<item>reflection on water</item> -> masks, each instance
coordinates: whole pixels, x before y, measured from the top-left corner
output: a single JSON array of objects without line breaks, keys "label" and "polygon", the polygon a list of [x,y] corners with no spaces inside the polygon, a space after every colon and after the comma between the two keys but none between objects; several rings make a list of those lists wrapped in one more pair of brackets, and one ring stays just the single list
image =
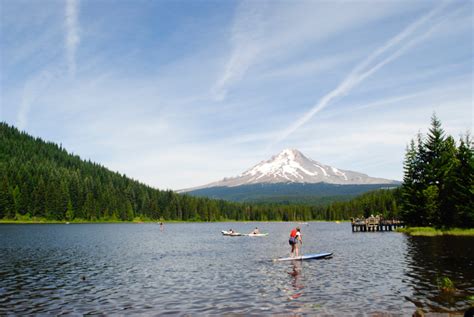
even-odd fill
[{"label": "reflection on water", "polygon": [[[0,225],[0,315],[71,314],[191,314],[200,315],[219,314],[264,315],[278,314],[287,315],[301,314],[316,315],[411,315],[418,307],[431,312],[464,312],[469,306],[468,296],[474,296],[474,239],[446,237],[428,238],[410,237],[392,232],[352,233],[350,224],[312,223],[302,228],[305,239],[305,253],[334,252],[331,259],[309,261],[273,262],[272,259],[288,254],[288,235],[294,223],[239,223],[168,224],[162,229],[159,224],[15,225]],[[270,236],[259,238],[221,236],[221,230],[232,227],[241,232],[249,232],[257,225]],[[440,277],[450,277],[457,290],[451,293],[441,292],[437,284]]]},{"label": "reflection on water", "polygon": [[[470,298],[474,293],[474,246],[473,239],[469,237],[441,236],[443,237],[409,237],[407,241],[408,248],[407,250],[410,255],[406,271],[406,274],[413,288],[413,296],[406,298],[419,307],[428,308],[432,311],[449,312],[462,311],[469,307],[472,300]],[[448,278],[453,282],[455,290],[442,290],[442,278]]]},{"label": "reflection on water", "polygon": [[292,293],[289,297],[291,299],[295,299],[301,296],[303,292],[304,286],[302,283],[301,278],[300,279],[302,272],[302,261],[292,261],[291,267],[291,271],[288,272],[289,276],[290,276],[291,284],[293,292]]}]

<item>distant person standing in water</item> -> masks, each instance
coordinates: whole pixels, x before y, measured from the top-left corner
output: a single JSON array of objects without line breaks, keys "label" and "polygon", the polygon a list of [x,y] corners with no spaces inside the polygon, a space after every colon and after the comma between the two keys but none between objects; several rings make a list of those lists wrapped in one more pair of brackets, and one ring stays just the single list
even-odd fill
[{"label": "distant person standing in water", "polygon": [[164,230],[164,226],[163,222],[160,222],[160,230],[163,231]]},{"label": "distant person standing in water", "polygon": [[291,256],[292,257],[296,256],[297,258],[299,255],[299,250],[298,243],[302,244],[302,239],[300,229],[299,227],[294,228],[296,229],[291,230],[290,234],[289,243],[291,247],[290,257]]}]

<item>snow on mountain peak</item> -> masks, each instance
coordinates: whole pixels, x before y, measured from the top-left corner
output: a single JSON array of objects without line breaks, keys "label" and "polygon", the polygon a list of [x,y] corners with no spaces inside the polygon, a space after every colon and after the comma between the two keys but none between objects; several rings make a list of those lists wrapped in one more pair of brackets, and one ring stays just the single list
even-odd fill
[{"label": "snow on mountain peak", "polygon": [[304,167],[305,163],[308,159],[300,152],[294,149],[286,149],[274,156],[269,160],[263,161],[240,175],[240,177],[251,176],[253,177],[255,181],[260,179],[269,177],[277,180],[289,182],[302,182],[306,177],[304,176],[316,176],[317,174]]},{"label": "snow on mountain peak", "polygon": [[276,155],[272,156],[269,160],[263,161],[252,167],[236,177],[226,178],[220,181],[209,184],[200,188],[220,186],[230,187],[244,185],[266,183],[321,183],[321,182],[333,184],[393,184],[395,181],[380,178],[373,178],[361,173],[339,169],[326,165],[320,163],[304,156],[301,152],[295,149],[285,149]]}]

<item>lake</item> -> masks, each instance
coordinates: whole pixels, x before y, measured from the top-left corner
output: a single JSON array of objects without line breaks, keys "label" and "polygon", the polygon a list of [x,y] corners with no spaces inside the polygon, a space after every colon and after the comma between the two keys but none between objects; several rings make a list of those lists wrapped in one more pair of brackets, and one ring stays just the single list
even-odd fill
[{"label": "lake", "polygon": [[[474,294],[474,237],[410,237],[396,232],[382,232],[352,233],[350,223],[312,222],[300,225],[303,237],[302,253],[334,252],[333,257],[325,260],[273,262],[273,258],[289,255],[288,235],[295,223],[234,223],[187,223],[165,224],[163,232],[158,224],[108,224],[0,225],[0,314],[191,314],[254,314],[258,315],[285,314],[369,315],[373,314],[410,315],[419,307],[429,312],[462,312],[469,308]],[[221,231],[231,228],[240,232],[249,232],[257,226],[263,232],[269,232],[268,237],[234,237],[222,236]],[[438,282],[443,277],[450,277],[457,289],[449,294],[439,290]]]}]

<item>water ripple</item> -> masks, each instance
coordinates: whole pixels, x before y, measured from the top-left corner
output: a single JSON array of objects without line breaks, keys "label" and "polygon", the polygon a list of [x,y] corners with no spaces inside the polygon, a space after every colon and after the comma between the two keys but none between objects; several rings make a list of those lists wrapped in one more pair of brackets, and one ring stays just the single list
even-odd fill
[{"label": "water ripple", "polygon": [[[287,235],[293,224],[283,223],[261,223],[257,225],[271,234],[266,238],[226,237],[220,236],[220,230],[231,226],[241,231],[249,231],[256,226],[252,223],[212,224],[168,224],[163,232],[155,224],[51,225],[10,225],[0,226],[3,241],[0,247],[0,314],[29,315],[43,314],[60,315],[108,314],[181,315],[193,314],[214,315],[230,314],[245,315],[315,315],[392,316],[411,315],[418,306],[426,311],[445,313],[462,312],[469,307],[468,297],[474,295],[474,250],[472,238],[455,239],[445,237],[441,239],[410,237],[395,233],[352,233],[349,224],[313,223],[302,228],[304,241],[303,252],[332,251],[335,255],[330,259],[317,261],[274,263],[270,259],[288,254]],[[438,286],[438,279],[445,276],[453,280],[457,290],[451,293],[441,292]]]}]

